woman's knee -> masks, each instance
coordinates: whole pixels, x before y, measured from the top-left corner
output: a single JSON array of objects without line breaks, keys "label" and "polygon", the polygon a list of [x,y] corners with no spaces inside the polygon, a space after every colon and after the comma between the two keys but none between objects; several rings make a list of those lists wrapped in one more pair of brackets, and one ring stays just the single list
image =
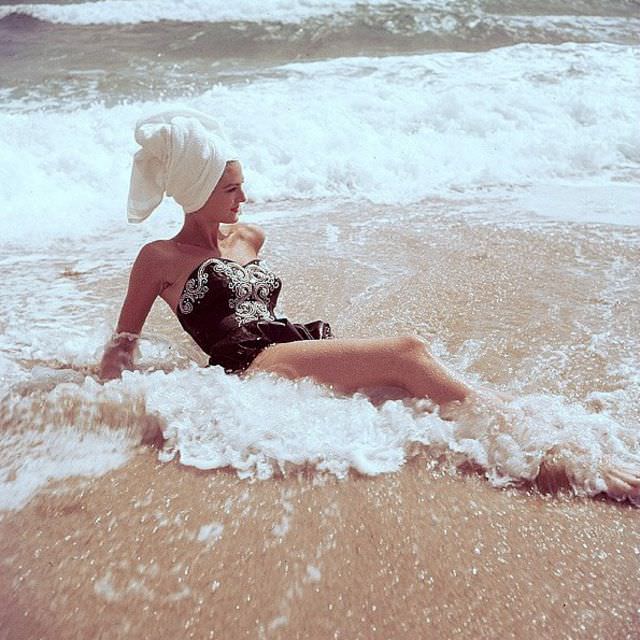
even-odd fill
[{"label": "woman's knee", "polygon": [[397,341],[397,352],[401,355],[409,358],[422,357],[430,355],[426,344],[417,336],[413,334],[404,334],[394,339]]},{"label": "woman's knee", "polygon": [[393,339],[397,342],[393,347],[393,374],[399,381],[405,381],[407,376],[412,377],[414,376],[427,365],[431,355],[426,346],[416,335],[403,335]]}]

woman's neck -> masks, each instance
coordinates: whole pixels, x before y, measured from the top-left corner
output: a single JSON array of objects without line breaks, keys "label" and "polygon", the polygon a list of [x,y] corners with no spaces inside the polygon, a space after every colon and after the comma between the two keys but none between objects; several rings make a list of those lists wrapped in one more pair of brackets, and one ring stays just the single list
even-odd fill
[{"label": "woman's neck", "polygon": [[220,225],[217,221],[206,225],[197,220],[187,218],[182,228],[173,239],[176,243],[192,246],[202,247],[202,248],[215,251],[220,252],[219,242],[226,237],[220,230]]}]

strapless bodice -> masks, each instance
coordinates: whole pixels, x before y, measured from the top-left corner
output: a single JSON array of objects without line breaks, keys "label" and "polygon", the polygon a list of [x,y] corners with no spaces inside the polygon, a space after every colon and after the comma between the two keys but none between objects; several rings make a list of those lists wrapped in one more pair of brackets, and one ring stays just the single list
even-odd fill
[{"label": "strapless bodice", "polygon": [[176,313],[179,321],[203,351],[210,355],[210,364],[220,364],[228,371],[240,371],[247,367],[261,350],[273,343],[332,337],[329,324],[319,321],[305,325],[293,324],[283,318],[276,318],[275,309],[282,285],[280,278],[257,258],[243,265],[230,259],[216,257],[207,259],[196,268],[188,278],[181,294]]},{"label": "strapless bodice", "polygon": [[187,280],[178,304],[178,317],[185,328],[191,333],[190,328],[195,328],[205,319],[208,333],[214,331],[215,327],[220,324],[225,332],[234,327],[243,325],[254,320],[275,320],[274,310],[281,287],[281,280],[257,258],[243,265],[231,260],[217,257],[207,259],[194,270]]}]

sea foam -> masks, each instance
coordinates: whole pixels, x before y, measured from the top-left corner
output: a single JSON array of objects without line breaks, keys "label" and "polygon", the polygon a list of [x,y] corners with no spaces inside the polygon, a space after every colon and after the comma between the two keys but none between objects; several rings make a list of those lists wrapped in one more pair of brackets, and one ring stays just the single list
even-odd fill
[{"label": "sea foam", "polygon": [[24,15],[55,24],[84,25],[128,25],[163,21],[212,23],[239,22],[293,24],[321,20],[325,36],[334,27],[340,29],[349,22],[374,26],[378,37],[384,33],[403,35],[429,34],[437,39],[477,42],[522,42],[603,41],[637,43],[640,21],[631,6],[616,16],[615,7],[611,16],[589,15],[589,9],[585,7],[587,15],[579,15],[581,7],[571,7],[578,15],[558,15],[558,10],[567,11],[566,3],[550,4],[545,8],[551,15],[519,14],[511,7],[485,1],[461,2],[457,0],[403,0],[399,1],[373,0],[363,3],[356,0],[270,0],[259,3],[248,0],[241,0],[231,3],[220,0],[148,0],[144,2],[125,0],[100,0],[95,2],[76,2],[67,4],[23,3],[0,7],[0,19],[14,15]]},{"label": "sea foam", "polygon": [[[102,24],[131,24],[169,20],[185,22],[218,22],[239,20],[250,21],[271,21],[294,22],[313,16],[329,15],[337,11],[352,9],[358,4],[357,0],[270,0],[266,2],[257,3],[253,0],[237,0],[232,3],[222,0],[147,0],[143,2],[134,2],[126,0],[100,0],[95,2],[85,2],[66,4],[18,4],[0,8],[0,19],[5,16],[18,13],[55,23],[63,23],[79,25]],[[384,0],[370,0],[368,4],[384,4]]]},{"label": "sea foam", "polygon": [[444,419],[429,403],[389,400],[375,405],[366,395],[340,396],[307,380],[293,382],[261,373],[247,380],[225,375],[221,369],[191,367],[170,372],[125,372],[123,379],[100,385],[88,376],[84,381],[62,383],[47,391],[4,397],[0,443],[0,508],[19,508],[48,481],[77,475],[96,476],[124,464],[150,423],[161,429],[166,440],[159,459],[167,461],[178,457],[181,463],[201,469],[233,468],[240,477],[268,478],[302,468],[344,479],[352,470],[368,476],[398,471],[407,461],[416,456],[453,468],[470,465],[480,469],[495,487],[533,481],[546,451],[552,449],[563,454],[575,492],[592,496],[607,489],[604,466],[627,468],[640,466],[640,433],[621,425],[605,413],[592,414],[580,406],[550,395],[525,396],[506,404],[469,403]]},{"label": "sea foam", "polygon": [[[38,391],[33,370],[21,383],[15,382],[19,379],[14,373],[11,387],[6,384],[7,378],[3,377],[4,386],[0,390],[0,509],[15,509],[23,507],[35,493],[53,481],[79,476],[99,476],[124,464],[129,458],[137,441],[133,431],[126,426],[132,421],[126,410],[120,412],[122,393],[102,389],[89,377],[86,382],[64,382],[44,391]],[[23,395],[16,391],[22,385],[30,386],[34,391]],[[109,413],[110,406],[113,420],[111,425],[105,424],[105,418]],[[131,402],[126,409],[133,408]]]},{"label": "sea foam", "polygon": [[[494,189],[512,190],[543,183],[607,186],[635,180],[640,173],[640,86],[637,81],[640,64],[640,50],[612,45],[567,45],[559,46],[521,45],[479,54],[450,53],[380,58],[350,58],[319,62],[290,64],[262,74],[248,84],[218,85],[187,103],[218,118],[243,157],[248,195],[255,202],[284,199],[361,198],[377,203],[403,204],[450,195],[476,194]],[[0,174],[1,230],[3,239],[79,237],[123,225],[131,157],[136,148],[132,133],[137,117],[170,105],[147,102],[110,107],[97,104],[82,109],[25,111],[17,104],[0,113]],[[318,109],[317,95],[322,95],[325,107]],[[167,201],[160,210],[176,209]]]}]

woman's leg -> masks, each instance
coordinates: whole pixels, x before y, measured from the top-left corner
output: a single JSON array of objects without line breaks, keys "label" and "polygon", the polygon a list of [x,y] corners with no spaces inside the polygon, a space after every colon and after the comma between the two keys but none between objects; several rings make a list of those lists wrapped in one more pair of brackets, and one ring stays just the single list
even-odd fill
[{"label": "woman's leg", "polygon": [[424,343],[415,336],[374,339],[338,339],[292,342],[273,345],[261,353],[248,369],[248,373],[259,371],[272,372],[291,379],[310,377],[320,383],[330,385],[339,391],[349,393],[365,387],[394,386],[402,388],[412,397],[427,397],[440,404],[458,400],[464,400],[472,390],[459,380],[431,355]]},{"label": "woman's leg", "polygon": [[[291,379],[309,377],[347,393],[351,393],[363,387],[392,386],[403,388],[410,397],[427,397],[440,404],[465,399],[473,390],[459,380],[430,354],[425,344],[414,336],[382,339],[339,339],[295,342],[273,345],[261,353],[248,369],[246,373],[261,371],[272,372]],[[624,466],[603,464],[602,471],[608,494],[618,499],[630,499],[640,505],[640,465],[630,463]],[[545,458],[536,481],[542,490],[554,492],[570,485],[566,462],[554,455]]]}]

